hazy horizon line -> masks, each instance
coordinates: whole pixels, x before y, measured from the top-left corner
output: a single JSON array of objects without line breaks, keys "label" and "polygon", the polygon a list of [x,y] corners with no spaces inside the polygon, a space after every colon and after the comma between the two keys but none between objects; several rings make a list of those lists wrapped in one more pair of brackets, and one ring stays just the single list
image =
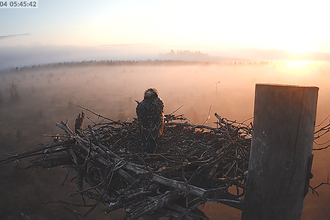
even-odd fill
[{"label": "hazy horizon line", "polygon": [[[146,60],[163,59],[191,61],[212,62],[256,61],[281,61],[290,60],[313,61],[330,61],[330,53],[319,51],[312,51],[296,53],[286,50],[280,49],[248,48],[225,50],[217,50],[210,52],[206,50],[198,50],[203,53],[207,53],[208,57],[195,56],[192,54],[176,54],[172,58],[168,53],[172,50],[168,48],[151,48],[157,46],[151,43],[152,47],[147,47],[143,48],[142,44],[120,44],[118,45],[98,47],[84,46],[52,46],[48,45],[30,46],[25,47],[19,46],[2,46],[0,52],[0,69],[7,69],[7,68],[37,65],[48,63],[71,62],[90,60]],[[165,59],[161,57],[164,56],[164,51],[166,55]],[[190,51],[197,51],[195,49]]]}]

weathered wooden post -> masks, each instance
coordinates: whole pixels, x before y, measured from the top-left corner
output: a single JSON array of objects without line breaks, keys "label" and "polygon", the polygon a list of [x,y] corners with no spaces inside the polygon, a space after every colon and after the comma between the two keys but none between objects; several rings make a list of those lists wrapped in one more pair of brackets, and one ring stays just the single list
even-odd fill
[{"label": "weathered wooden post", "polygon": [[310,170],[307,169],[311,164],[317,101],[318,91],[318,87],[307,87],[276,85],[257,84],[255,94],[254,125],[254,130],[250,155],[248,177],[247,184],[249,188],[244,199],[244,205],[242,215],[242,220],[263,220],[280,219],[291,220],[300,219],[303,207],[303,200],[306,193],[310,176]]}]

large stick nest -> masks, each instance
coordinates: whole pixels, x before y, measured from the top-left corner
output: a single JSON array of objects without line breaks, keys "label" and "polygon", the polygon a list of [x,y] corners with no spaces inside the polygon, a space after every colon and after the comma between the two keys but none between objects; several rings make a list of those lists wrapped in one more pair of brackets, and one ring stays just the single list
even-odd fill
[{"label": "large stick nest", "polygon": [[114,121],[85,109],[101,118],[101,122],[84,127],[83,122],[85,117],[83,112],[77,117],[74,132],[70,129],[67,123],[63,122],[56,125],[64,130],[66,134],[54,135],[54,142],[7,158],[1,161],[0,164],[31,156],[42,155],[33,159],[31,167],[40,167],[47,168],[63,166],[76,174],[77,191],[70,193],[67,197],[80,194],[85,205],[85,197],[96,201],[85,215],[91,212],[95,207],[101,203],[106,205],[105,214],[123,207],[128,218],[148,217],[157,218],[163,216],[179,218],[208,219],[197,207],[207,202],[220,202],[239,209],[242,209],[242,199],[244,195],[252,133],[252,125],[232,121],[215,114],[217,120],[214,127],[192,124],[181,115],[165,115],[165,128],[160,144],[153,153],[146,153],[140,138],[137,121],[127,122]]}]

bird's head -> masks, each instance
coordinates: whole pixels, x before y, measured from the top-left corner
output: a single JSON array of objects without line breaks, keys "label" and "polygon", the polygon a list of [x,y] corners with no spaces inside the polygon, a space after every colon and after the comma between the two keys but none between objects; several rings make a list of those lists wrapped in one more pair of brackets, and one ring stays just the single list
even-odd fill
[{"label": "bird's head", "polygon": [[151,99],[158,98],[158,91],[154,88],[150,88],[146,90],[144,94],[144,99]]}]

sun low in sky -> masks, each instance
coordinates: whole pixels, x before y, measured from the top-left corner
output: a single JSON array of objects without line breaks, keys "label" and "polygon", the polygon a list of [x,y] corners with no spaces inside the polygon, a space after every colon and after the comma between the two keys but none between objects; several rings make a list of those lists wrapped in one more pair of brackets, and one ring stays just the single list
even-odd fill
[{"label": "sun low in sky", "polygon": [[247,1],[243,0],[231,1],[178,1],[170,0],[164,1],[148,0],[140,1],[126,0],[100,1],[74,0],[66,1],[60,0],[54,1],[38,0],[38,8],[32,9],[23,8],[19,9],[0,8],[0,18],[1,22],[0,35],[0,48],[31,48],[50,47],[55,50],[62,47],[87,48],[95,47],[98,51],[111,49],[112,52],[129,52],[139,54],[156,54],[168,52],[172,49],[177,50],[196,50],[213,55],[223,55],[227,53],[231,56],[249,59],[249,53],[240,53],[241,50],[284,50],[299,53],[309,51],[320,51],[324,53],[330,53],[330,30],[329,26],[330,16],[330,1],[324,0],[303,0],[297,1],[287,0],[267,1],[255,0]]}]

